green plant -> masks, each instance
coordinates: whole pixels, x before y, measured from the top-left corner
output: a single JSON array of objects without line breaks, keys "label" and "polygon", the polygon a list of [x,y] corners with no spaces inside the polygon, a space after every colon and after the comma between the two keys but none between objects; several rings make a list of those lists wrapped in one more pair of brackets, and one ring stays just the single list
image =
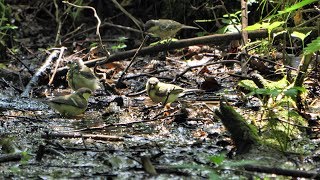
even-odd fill
[{"label": "green plant", "polygon": [[[265,9],[268,4],[272,6],[272,9],[267,17],[265,17],[262,21],[249,26],[244,30],[251,31],[261,29],[267,29],[268,31],[268,35],[269,47],[271,48],[272,43],[275,37],[282,34],[287,33],[291,31],[291,37],[297,37],[301,39],[302,41],[312,32],[303,33],[294,31],[293,33],[288,27],[287,28],[288,20],[292,15],[294,13],[305,6],[315,2],[319,0],[302,0],[301,2],[297,3],[293,1],[271,1],[269,2],[265,0],[261,0],[259,8],[262,8],[262,12]],[[291,39],[288,40],[292,43]],[[251,42],[254,43],[256,42]],[[304,43],[303,46],[304,48]]]},{"label": "green plant", "polygon": [[225,171],[235,171],[239,170],[236,168],[249,164],[257,164],[257,162],[256,161],[246,160],[230,160],[226,159],[226,155],[224,154],[219,154],[217,155],[209,156],[208,158],[209,162],[214,164],[211,166],[207,166],[203,165],[191,164],[179,165],[173,166],[173,168],[186,169],[196,169],[196,170],[209,172],[208,176],[210,180],[224,179],[230,177],[228,173],[222,173]]},{"label": "green plant", "polygon": [[[0,52],[4,52],[7,42],[9,38],[9,31],[12,30],[17,29],[17,27],[10,24],[9,17],[11,11],[10,6],[4,4],[4,0],[0,0]],[[2,56],[0,53],[0,57]]]},{"label": "green plant", "polygon": [[126,37],[119,37],[117,42],[119,43],[116,45],[114,45],[110,48],[113,50],[117,50],[126,48],[127,46],[125,43],[128,38]]},{"label": "green plant", "polygon": [[250,91],[246,96],[251,96],[256,95],[260,99],[263,104],[262,114],[265,121],[260,121],[264,131],[264,136],[269,140],[275,140],[278,144],[280,150],[284,151],[288,150],[291,139],[295,138],[298,134],[302,133],[298,127],[306,125],[306,121],[297,113],[295,109],[296,105],[296,98],[298,93],[306,93],[305,88],[301,87],[296,87],[292,85],[289,85],[285,77],[278,81],[269,81],[265,79],[260,75],[255,75],[257,77],[258,85],[263,88],[259,88],[254,81],[250,80],[246,80],[240,81],[238,85]]},{"label": "green plant", "polygon": [[31,157],[27,151],[22,151],[21,153],[22,157],[20,162],[22,163],[20,164],[26,164],[31,158]]},{"label": "green plant", "polygon": [[217,33],[224,34],[224,33],[239,32],[239,31],[241,28],[241,21],[240,17],[241,15],[241,11],[237,11],[237,12],[231,14],[227,14],[223,15],[222,22],[224,24],[226,24],[223,27],[218,30],[217,29]]}]

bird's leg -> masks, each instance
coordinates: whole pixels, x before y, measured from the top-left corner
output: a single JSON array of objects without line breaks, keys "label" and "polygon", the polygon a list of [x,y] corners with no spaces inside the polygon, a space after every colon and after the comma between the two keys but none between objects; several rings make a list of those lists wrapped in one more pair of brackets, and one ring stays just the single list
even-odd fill
[{"label": "bird's leg", "polygon": [[170,95],[171,91],[166,94],[166,98],[163,104],[164,107],[166,105]]}]

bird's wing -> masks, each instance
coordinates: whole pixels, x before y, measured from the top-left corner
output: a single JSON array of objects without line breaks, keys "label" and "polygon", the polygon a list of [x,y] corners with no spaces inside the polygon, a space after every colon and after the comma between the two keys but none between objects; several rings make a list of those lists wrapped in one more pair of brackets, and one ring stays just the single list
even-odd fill
[{"label": "bird's wing", "polygon": [[178,22],[172,20],[164,19],[159,19],[159,28],[166,31],[174,30],[178,30],[176,31],[180,30],[180,29],[182,26],[183,25]]},{"label": "bird's wing", "polygon": [[173,85],[175,86],[171,87],[170,93],[177,94],[179,94],[183,92],[184,90],[184,89],[178,86]]},{"label": "bird's wing", "polygon": [[96,79],[95,75],[93,73],[90,68],[86,67],[85,67],[80,71],[78,72],[83,76],[88,79]]},{"label": "bird's wing", "polygon": [[155,95],[160,97],[164,97],[168,95],[168,90],[166,86],[165,86],[161,84],[164,84],[159,82],[155,89]]},{"label": "bird's wing", "polygon": [[70,96],[58,97],[50,100],[51,102],[59,104],[62,104],[74,106],[81,108],[85,108],[86,106],[85,100],[82,96],[78,97],[78,98],[71,95]]},{"label": "bird's wing", "polygon": [[178,86],[170,84],[163,83],[159,83],[158,86],[159,88],[156,94],[156,95],[164,97],[164,96],[168,96],[167,95],[172,93],[173,94],[178,94],[183,92],[184,90],[184,89]]}]

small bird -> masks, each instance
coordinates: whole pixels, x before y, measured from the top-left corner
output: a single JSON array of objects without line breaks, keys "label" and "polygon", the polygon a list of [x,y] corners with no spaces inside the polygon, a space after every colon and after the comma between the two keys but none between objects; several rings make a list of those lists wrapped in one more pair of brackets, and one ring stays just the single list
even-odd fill
[{"label": "small bird", "polygon": [[184,29],[199,29],[199,28],[182,24],[173,20],[165,19],[161,19],[157,20],[148,20],[145,24],[145,31],[154,35],[155,36],[160,37],[161,40],[173,38],[179,30]]},{"label": "small bird", "polygon": [[146,90],[148,95],[151,99],[152,101],[156,103],[160,103],[161,102],[164,106],[165,104],[174,102],[177,98],[184,95],[184,93],[194,91],[198,91],[203,92],[203,90],[197,89],[185,89],[179,86],[171,84],[163,83],[159,81],[160,80],[155,77],[150,77],[152,78],[149,78],[146,84]]},{"label": "small bird", "polygon": [[47,103],[50,107],[54,109],[64,116],[68,117],[75,116],[76,116],[83,113],[87,108],[88,102],[88,100],[92,92],[90,89],[86,88],[80,88],[73,93],[68,95],[62,96],[57,97],[47,101]]},{"label": "small bird", "polygon": [[94,91],[100,88],[100,84],[98,78],[97,78],[89,67],[87,67],[81,59],[75,59],[77,60],[68,63],[69,68],[70,68],[67,74],[67,78],[68,84],[73,90],[77,90],[84,87],[87,88],[88,88],[92,91]]}]

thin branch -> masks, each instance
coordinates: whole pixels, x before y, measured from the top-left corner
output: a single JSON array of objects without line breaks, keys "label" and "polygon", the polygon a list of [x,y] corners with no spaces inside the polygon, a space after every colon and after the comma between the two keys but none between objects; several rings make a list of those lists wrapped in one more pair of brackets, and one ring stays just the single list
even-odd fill
[{"label": "thin branch", "polygon": [[29,97],[29,94],[32,88],[33,87],[38,84],[39,76],[40,78],[42,74],[47,68],[53,60],[57,56],[59,52],[58,50],[54,50],[49,56],[43,64],[33,76],[25,88],[24,92],[21,95],[21,97]]},{"label": "thin branch", "polygon": [[145,43],[146,41],[149,37],[148,34],[143,40],[141,44],[134,55],[131,59],[130,63],[128,65],[123,71],[116,84],[116,86],[120,84],[122,82],[123,78],[128,70],[130,68],[134,61],[137,56],[137,55]]},{"label": "thin branch", "polygon": [[82,6],[76,5],[66,1],[62,1],[62,2],[75,7],[81,8],[85,8],[90,9],[94,12],[94,16],[97,20],[97,22],[96,33],[98,37],[100,42],[100,47],[101,45],[102,49],[104,49],[107,54],[107,56],[110,56],[110,52],[106,49],[102,43],[102,41],[99,29],[101,25],[101,21],[97,13],[96,14],[96,10],[93,7],[89,6]]},{"label": "thin branch", "polygon": [[68,49],[65,47],[60,47],[62,48],[58,48],[60,49],[60,53],[58,58],[56,62],[55,68],[48,84],[49,85],[53,84],[52,83],[58,68],[60,62],[62,58],[62,56],[64,52],[64,50]]}]

